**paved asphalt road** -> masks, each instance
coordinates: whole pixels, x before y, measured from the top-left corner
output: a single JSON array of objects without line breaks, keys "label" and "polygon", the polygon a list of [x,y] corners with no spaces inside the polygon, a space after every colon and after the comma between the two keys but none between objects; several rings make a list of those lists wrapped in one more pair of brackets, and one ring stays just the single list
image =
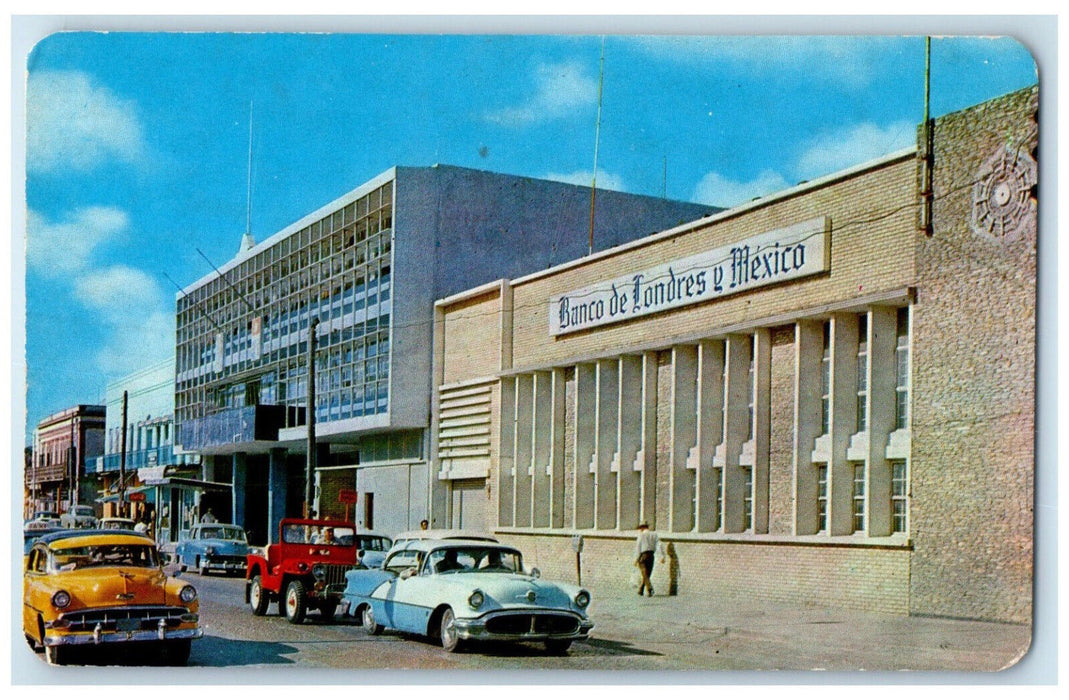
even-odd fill
[{"label": "paved asphalt road", "polygon": [[[541,645],[504,643],[477,645],[461,653],[447,653],[430,639],[387,631],[378,637],[367,636],[352,618],[339,617],[327,624],[312,615],[302,625],[290,625],[273,604],[265,617],[254,617],[244,602],[244,578],[185,573],[181,576],[199,589],[204,637],[194,643],[188,668],[141,668],[135,658],[114,659],[124,668],[101,666],[48,668],[40,654],[23,668],[42,683],[306,684],[419,683],[490,683],[755,682],[752,670],[806,671],[816,669],[849,673],[838,682],[876,682],[875,672],[892,672],[883,682],[902,682],[901,670],[960,672],[996,671],[1010,666],[1029,649],[1031,631],[1028,626],[871,614],[848,610],[772,607],[751,601],[691,599],[684,595],[640,598],[628,589],[593,592],[591,615],[596,624],[590,640],[575,643],[566,655],[548,654]],[[832,682],[826,675],[775,675],[778,682]],[[14,659],[18,669],[20,655],[34,656],[23,644]],[[972,682],[989,682],[991,675],[972,676]]]}]

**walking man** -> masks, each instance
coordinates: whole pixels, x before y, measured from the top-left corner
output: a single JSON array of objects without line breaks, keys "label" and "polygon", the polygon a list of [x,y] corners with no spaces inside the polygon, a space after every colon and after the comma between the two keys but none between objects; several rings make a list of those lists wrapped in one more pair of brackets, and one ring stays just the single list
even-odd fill
[{"label": "walking man", "polygon": [[[637,594],[642,597],[644,589],[648,596],[652,597],[653,589],[650,577],[652,573],[654,564],[654,552],[662,550],[657,534],[649,529],[648,524],[644,522],[639,525],[636,543],[636,559],[635,564],[640,570],[642,578]],[[664,557],[662,552],[660,561],[664,562]]]}]

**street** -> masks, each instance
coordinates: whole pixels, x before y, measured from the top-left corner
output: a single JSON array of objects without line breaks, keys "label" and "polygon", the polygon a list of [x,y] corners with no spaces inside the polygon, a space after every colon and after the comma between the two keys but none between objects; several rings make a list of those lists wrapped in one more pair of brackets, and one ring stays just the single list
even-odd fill
[{"label": "street", "polygon": [[[353,682],[357,673],[363,682],[420,682],[410,671],[493,671],[490,682],[529,682],[542,678],[535,671],[661,672],[682,671],[822,670],[843,672],[872,671],[993,671],[1012,666],[1030,646],[1031,629],[1022,625],[875,614],[842,609],[778,606],[729,599],[696,601],[687,595],[638,598],[630,589],[592,591],[591,617],[596,625],[589,640],[574,643],[566,655],[549,654],[540,644],[475,644],[458,653],[446,653],[434,640],[390,631],[368,637],[354,619],[340,616],[328,624],[311,615],[302,625],[291,625],[272,603],[266,616],[255,617],[244,602],[244,578],[184,572],[180,577],[198,589],[203,638],[194,642],[188,668],[138,668],[152,659],[113,651],[83,660],[86,666],[47,667],[42,654],[27,670],[47,682],[73,683],[126,681],[235,683]],[[119,679],[108,665],[123,665]]]},{"label": "street", "polygon": [[309,668],[371,669],[538,669],[549,668],[585,670],[648,669],[681,668],[660,652],[633,646],[629,643],[595,637],[585,642],[576,642],[566,656],[549,654],[540,644],[492,644],[471,646],[460,653],[446,653],[434,640],[388,631],[377,637],[367,636],[354,619],[338,615],[333,623],[323,623],[312,613],[303,624],[293,625],[277,614],[273,603],[264,617],[254,617],[244,601],[244,579],[240,577],[204,576],[187,572],[181,576],[196,586],[200,595],[204,638],[194,644],[189,666],[207,667],[294,664]]}]

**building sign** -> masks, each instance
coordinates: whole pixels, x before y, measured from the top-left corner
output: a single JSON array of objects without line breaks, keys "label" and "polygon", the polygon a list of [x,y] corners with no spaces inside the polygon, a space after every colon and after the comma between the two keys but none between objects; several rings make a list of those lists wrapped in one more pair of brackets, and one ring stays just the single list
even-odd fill
[{"label": "building sign", "polygon": [[137,472],[139,480],[146,485],[163,483],[165,476],[166,466],[149,466],[151,467],[138,468]]},{"label": "building sign", "polygon": [[830,269],[830,223],[826,216],[807,221],[634,273],[619,277],[551,298],[549,313],[549,334],[556,336],[626,320],[715,299],[751,289],[824,272]]},{"label": "building sign", "polygon": [[256,316],[251,321],[251,326],[250,330],[251,334],[250,360],[257,360],[260,358],[262,349],[262,320],[260,316]]}]

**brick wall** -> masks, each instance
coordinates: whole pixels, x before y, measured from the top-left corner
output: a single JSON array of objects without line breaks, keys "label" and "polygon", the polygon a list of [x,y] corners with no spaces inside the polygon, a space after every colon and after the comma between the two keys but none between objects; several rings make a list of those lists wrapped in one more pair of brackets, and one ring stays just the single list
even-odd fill
[{"label": "brick wall", "polygon": [[[657,594],[673,592],[699,602],[702,598],[744,596],[749,600],[796,605],[813,605],[855,608],[891,614],[908,613],[909,555],[905,550],[794,544],[690,542],[661,536],[669,555],[664,563],[656,559],[652,582]],[[595,589],[628,591],[635,563],[634,541],[631,537],[585,536],[582,557],[582,585]],[[537,566],[545,578],[576,582],[576,559],[569,536],[551,536],[506,534],[499,539],[522,549],[526,566]]]},{"label": "brick wall", "polygon": [[[562,361],[581,356],[604,354],[606,349],[634,347],[647,343],[665,342],[740,322],[811,307],[833,301],[899,288],[912,283],[914,276],[913,236],[916,216],[912,205],[915,189],[915,164],[913,158],[903,158],[713,224],[524,282],[515,283],[514,294],[513,367],[521,367]],[[576,290],[592,283],[649,268],[656,264],[691,255],[826,214],[832,220],[831,272],[591,330],[553,338],[548,331],[548,300],[554,295]]]},{"label": "brick wall", "polygon": [[1023,622],[1031,621],[1033,490],[1034,456],[1036,228],[1028,225],[1015,240],[978,234],[970,226],[974,183],[986,160],[1002,148],[1028,153],[1036,146],[1036,93],[1028,89],[937,120],[935,128],[934,235],[918,235],[918,297],[914,312],[913,432],[911,530],[916,546],[913,558],[912,611],[931,614]]},{"label": "brick wall", "polygon": [[447,384],[477,377],[493,376],[500,368],[501,326],[501,301],[499,291],[495,291],[448,307],[444,319],[444,336],[443,383]]}]

